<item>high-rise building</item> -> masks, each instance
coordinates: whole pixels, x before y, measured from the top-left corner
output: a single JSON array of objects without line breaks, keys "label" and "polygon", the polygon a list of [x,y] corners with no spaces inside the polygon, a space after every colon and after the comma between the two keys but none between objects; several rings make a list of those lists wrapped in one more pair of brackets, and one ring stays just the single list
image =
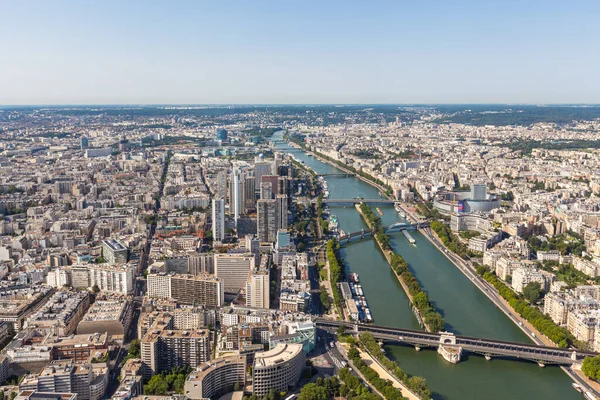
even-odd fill
[{"label": "high-rise building", "polygon": [[255,256],[250,254],[215,254],[214,259],[215,273],[222,283],[226,292],[235,293],[239,292],[241,289],[245,289],[247,280],[251,270],[255,269]]},{"label": "high-rise building", "polygon": [[272,185],[270,182],[262,182],[260,185],[260,199],[263,200],[270,200],[273,198],[273,194]]},{"label": "high-rise building", "polygon": [[245,201],[244,186],[245,180],[244,175],[240,170],[234,169],[231,176],[230,185],[229,215],[233,215],[234,219],[235,226],[237,227],[237,223],[241,214],[245,213],[244,204],[245,206]]},{"label": "high-rise building", "polygon": [[245,236],[245,245],[246,251],[251,253],[257,257],[260,255],[260,242],[256,236],[254,235],[250,235],[250,234]]},{"label": "high-rise building", "polygon": [[212,199],[212,226],[213,240],[218,241],[218,242],[222,241],[225,235],[225,225],[224,204],[224,200],[220,199]]},{"label": "high-rise building", "polygon": [[272,198],[275,198],[276,195],[279,194],[279,176],[275,175],[263,175],[261,179],[261,183],[270,182],[271,184]]},{"label": "high-rise building", "polygon": [[228,195],[227,192],[227,172],[226,170],[222,170],[217,173],[216,180],[217,187],[216,190],[215,197],[223,199],[226,199]]},{"label": "high-rise building", "polygon": [[277,229],[287,229],[288,225],[288,196],[284,194],[280,194],[276,196],[277,218]]},{"label": "high-rise building", "polygon": [[246,285],[246,306],[258,308],[269,308],[270,304],[270,288],[269,271],[266,269],[261,269],[257,270],[253,270]]},{"label": "high-rise building", "polygon": [[119,241],[115,239],[107,239],[102,241],[102,253],[103,257],[108,263],[113,264],[123,264],[127,262],[128,258],[129,251],[127,247]]},{"label": "high-rise building", "polygon": [[89,140],[87,137],[83,136],[81,136],[80,139],[80,149],[83,150],[88,148],[89,146]]},{"label": "high-rise building", "polygon": [[224,287],[220,279],[210,275],[191,275],[158,273],[160,274],[149,274],[147,278],[148,297],[155,298],[171,298],[182,304],[195,305],[200,305],[208,307],[221,307],[224,303]]},{"label": "high-rise building", "polygon": [[290,234],[287,230],[283,229],[279,229],[277,233],[277,240],[276,247],[278,250],[283,249],[287,249],[290,247],[291,243],[291,239]]},{"label": "high-rise building", "polygon": [[172,330],[171,324],[167,323],[162,326],[158,320],[146,334],[141,341],[142,375],[146,378],[163,371],[169,371],[176,367],[190,366],[194,368],[210,360],[210,336],[208,330]]},{"label": "high-rise building", "polygon": [[245,176],[244,193],[244,200],[245,202],[244,207],[246,211],[251,210],[256,210],[256,182],[254,176]]},{"label": "high-rise building", "polygon": [[216,140],[223,141],[227,140],[227,130],[223,129],[218,129],[216,133]]},{"label": "high-rise building", "polygon": [[268,162],[260,161],[261,162],[256,162],[254,167],[255,173],[255,180],[256,184],[255,186],[256,188],[260,188],[260,184],[262,181],[262,176],[265,175],[270,175],[272,172],[272,163]]},{"label": "high-rise building", "polygon": [[264,200],[262,199],[257,201],[257,233],[258,239],[262,242],[274,242],[276,238],[277,226],[277,205],[276,200]]},{"label": "high-rise building", "polygon": [[487,185],[484,183],[475,183],[471,185],[471,200],[486,200],[487,198]]},{"label": "high-rise building", "polygon": [[267,396],[272,389],[276,392],[289,392],[297,383],[305,366],[305,355],[302,344],[296,343],[278,343],[274,348],[268,351],[256,353],[253,366],[253,394],[260,396]]}]

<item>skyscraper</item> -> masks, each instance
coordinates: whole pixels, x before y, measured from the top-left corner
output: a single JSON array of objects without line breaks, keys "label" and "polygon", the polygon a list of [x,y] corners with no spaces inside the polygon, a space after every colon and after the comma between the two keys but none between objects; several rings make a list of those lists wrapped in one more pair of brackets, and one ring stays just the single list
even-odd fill
[{"label": "skyscraper", "polygon": [[237,169],[233,169],[230,181],[230,196],[229,211],[230,215],[233,215],[234,219],[235,226],[237,227],[237,223],[241,213],[242,214],[245,213],[245,199],[244,188],[245,180],[244,173]]},{"label": "skyscraper", "polygon": [[255,176],[256,188],[259,188],[262,181],[261,179],[263,175],[267,175],[271,174],[272,170],[272,165],[270,162],[266,162],[262,161],[263,162],[256,162],[254,167],[255,171]]},{"label": "skyscraper", "polygon": [[253,270],[246,285],[246,306],[261,308],[269,308],[270,302],[270,293],[269,272],[267,269]]},{"label": "skyscraper", "polygon": [[271,182],[262,182],[260,185],[260,199],[263,200],[269,200],[273,198],[273,193],[272,186]]},{"label": "skyscraper", "polygon": [[246,287],[246,283],[249,275],[255,266],[255,256],[250,254],[215,254],[214,256],[215,274],[221,281],[224,286],[225,291],[231,293],[235,293]]},{"label": "skyscraper", "polygon": [[276,196],[277,218],[277,229],[287,229],[288,225],[288,196],[280,194]]},{"label": "skyscraper", "polygon": [[261,242],[273,242],[276,240],[277,224],[277,205],[276,200],[266,199],[262,199],[257,201],[257,236]]},{"label": "skyscraper", "polygon": [[247,213],[249,209],[256,210],[256,182],[254,176],[246,176],[244,182],[245,182],[244,189],[244,203],[245,201],[244,207]]},{"label": "skyscraper", "polygon": [[89,140],[87,137],[83,136],[81,136],[80,141],[80,149],[83,150],[88,148],[89,146]]},{"label": "skyscraper", "polygon": [[212,199],[212,226],[213,240],[218,241],[222,241],[224,237],[225,233],[225,225],[224,204],[224,200],[220,199]]}]

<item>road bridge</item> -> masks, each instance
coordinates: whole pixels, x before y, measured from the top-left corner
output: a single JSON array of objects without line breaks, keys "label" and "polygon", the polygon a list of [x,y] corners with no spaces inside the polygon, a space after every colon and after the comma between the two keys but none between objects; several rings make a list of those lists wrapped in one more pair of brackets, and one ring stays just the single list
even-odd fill
[{"label": "road bridge", "polygon": [[371,204],[375,204],[394,205],[397,201],[385,199],[364,199],[360,198],[348,199],[336,199],[322,198],[322,202],[330,205],[351,204],[358,204],[362,203]]},{"label": "road bridge", "polygon": [[[425,347],[439,348],[448,344],[452,347],[456,347],[464,351],[482,355],[488,360],[494,357],[506,357],[527,360],[535,362],[542,366],[549,364],[566,365],[580,364],[586,356],[596,356],[598,353],[570,349],[566,349],[513,342],[479,338],[443,333],[435,333],[373,325],[329,320],[322,318],[316,318],[315,323],[318,328],[333,332],[342,326],[355,333],[369,332],[378,340],[403,343],[411,345],[418,349]],[[452,337],[452,344],[447,340]]]},{"label": "road bridge", "polygon": [[357,175],[353,173],[348,173],[342,172],[340,173],[330,173],[320,174],[316,174],[317,177],[353,177]]},{"label": "road bridge", "polygon": [[[415,230],[424,228],[429,226],[429,222],[413,223],[415,224],[405,223],[400,222],[388,226],[384,226],[385,233],[392,233],[399,232],[403,230]],[[347,233],[336,238],[341,245],[346,244],[358,238],[359,240],[368,239],[373,236],[373,231],[367,230],[356,231],[358,232]]]}]

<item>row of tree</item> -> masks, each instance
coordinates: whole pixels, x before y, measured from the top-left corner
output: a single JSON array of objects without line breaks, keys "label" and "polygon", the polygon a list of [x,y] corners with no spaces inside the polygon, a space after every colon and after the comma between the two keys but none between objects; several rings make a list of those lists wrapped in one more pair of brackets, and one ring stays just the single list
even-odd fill
[{"label": "row of tree", "polygon": [[401,369],[399,365],[386,357],[378,343],[369,331],[360,334],[359,340],[361,345],[387,369],[391,373],[407,386],[410,390],[416,394],[422,399],[431,399],[431,393],[427,385],[425,378],[418,376],[409,376],[406,372]]},{"label": "row of tree", "polygon": [[327,244],[327,257],[329,264],[330,285],[333,293],[334,303],[340,311],[342,308],[342,296],[337,284],[342,281],[344,274],[344,267],[343,262],[339,256],[338,252],[339,250],[339,245],[335,239],[330,239]]},{"label": "row of tree", "polygon": [[179,368],[175,367],[169,372],[163,372],[153,376],[144,387],[144,395],[166,395],[173,392],[183,394],[184,387],[186,378],[193,369],[189,366]]},{"label": "row of tree", "polygon": [[444,319],[439,312],[437,312],[431,303],[426,292],[423,291],[419,283],[410,270],[407,263],[400,254],[392,252],[390,261],[391,266],[396,275],[401,279],[408,288],[409,292],[413,299],[413,305],[419,310],[424,322],[432,332],[445,331],[445,323]]},{"label": "row of tree", "polygon": [[492,273],[488,271],[483,273],[483,278],[488,282],[494,286],[499,293],[510,305],[513,309],[529,322],[540,332],[546,336],[560,347],[565,348],[571,345],[581,348],[586,348],[585,344],[577,341],[570,331],[555,324],[549,316],[545,315],[536,308],[528,305],[526,301],[503,283]]},{"label": "row of tree", "polygon": [[470,251],[466,245],[460,241],[458,237],[452,233],[450,227],[444,223],[438,220],[434,220],[430,224],[431,229],[434,230],[442,242],[448,249],[462,258],[466,259],[470,256],[474,255],[474,253]]},{"label": "row of tree", "polygon": [[368,366],[362,359],[359,352],[356,347],[352,346],[348,352],[348,356],[354,365],[371,385],[375,388],[383,395],[385,399],[392,400],[400,400],[405,399],[399,390],[394,387],[391,381],[382,379],[376,371]]}]

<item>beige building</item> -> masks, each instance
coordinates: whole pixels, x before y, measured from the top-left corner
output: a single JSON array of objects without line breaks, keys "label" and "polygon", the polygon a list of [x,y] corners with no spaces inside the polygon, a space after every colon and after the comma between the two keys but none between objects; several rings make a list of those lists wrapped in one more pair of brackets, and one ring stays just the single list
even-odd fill
[{"label": "beige building", "polygon": [[214,276],[205,274],[197,275],[170,274],[161,273],[148,275],[148,297],[157,298],[171,298],[182,304],[196,305],[200,305],[208,307],[221,307],[224,303],[224,286],[221,280]]},{"label": "beige building", "polygon": [[151,327],[141,341],[142,374],[146,378],[166,370],[170,370],[175,367],[189,366],[196,367],[210,360],[210,336],[208,330],[172,330],[172,320],[168,318],[163,320],[157,320]]},{"label": "beige building", "polygon": [[255,257],[251,254],[215,254],[214,258],[215,274],[220,279],[224,286],[226,292],[231,292],[236,293],[245,288],[250,273],[255,267]]},{"label": "beige building", "polygon": [[569,308],[576,303],[576,299],[572,296],[563,292],[550,292],[544,296],[544,308],[543,312],[549,316],[556,324],[563,325],[567,325],[567,320]]},{"label": "beige building", "polygon": [[277,392],[283,391],[287,392],[296,385],[300,377],[305,366],[305,354],[302,348],[302,344],[278,343],[274,348],[268,351],[255,354],[253,370],[253,394],[260,396],[267,396],[272,388]]},{"label": "beige building", "polygon": [[240,390],[244,388],[245,384],[246,366],[246,357],[237,355],[213,360],[200,366],[188,376],[184,388],[184,393],[186,398],[194,400],[205,399],[211,398],[233,391],[237,383]]},{"label": "beige building", "polygon": [[524,288],[529,284],[536,282],[540,284],[540,287],[543,291],[546,282],[543,274],[537,269],[528,267],[514,269],[512,276],[512,280],[511,284],[513,289],[518,293],[522,293]]},{"label": "beige building", "polygon": [[132,321],[133,309],[131,299],[127,297],[113,297],[115,298],[98,299],[90,308],[77,327],[77,334],[90,334],[98,332],[107,332],[111,335],[124,335],[128,331]]},{"label": "beige building", "polygon": [[254,270],[251,274],[246,285],[246,306],[258,308],[269,308],[270,304],[270,290],[269,271],[265,268],[260,270]]},{"label": "beige building", "polygon": [[567,328],[575,337],[578,340],[592,344],[594,340],[595,327],[600,320],[600,310],[575,310],[570,312],[569,313],[567,319]]}]

